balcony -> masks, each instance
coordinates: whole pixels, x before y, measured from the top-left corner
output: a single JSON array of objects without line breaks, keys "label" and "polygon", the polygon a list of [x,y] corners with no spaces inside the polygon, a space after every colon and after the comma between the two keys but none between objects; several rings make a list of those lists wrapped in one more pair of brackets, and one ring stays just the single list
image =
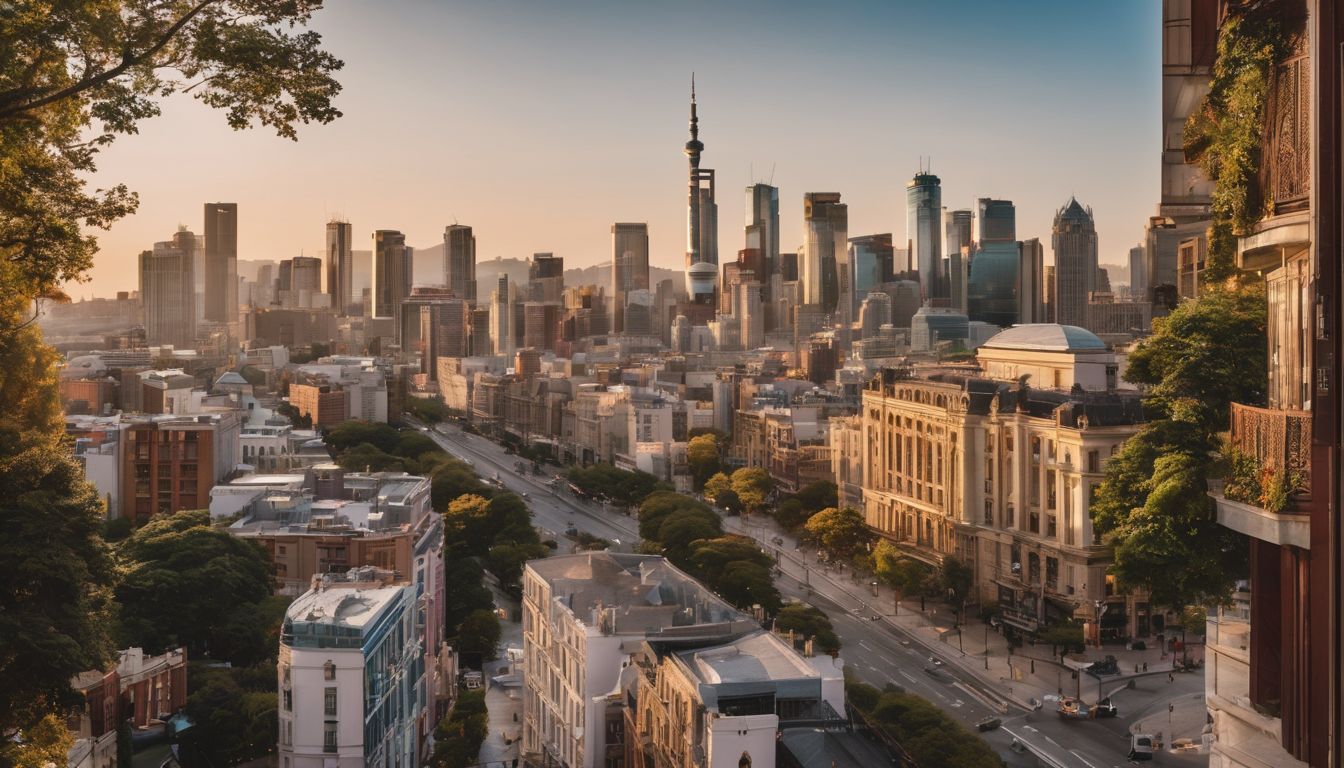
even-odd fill
[{"label": "balcony", "polygon": [[1296,489],[1290,491],[1282,509],[1266,509],[1263,500],[1245,495],[1230,498],[1225,494],[1223,483],[1211,482],[1211,493],[1216,501],[1220,524],[1263,541],[1309,549],[1309,524],[1306,512],[1310,499],[1311,414],[1305,411],[1268,409],[1234,403],[1232,407],[1230,445],[1250,457],[1258,468],[1273,470],[1280,478],[1285,471],[1295,480]]}]

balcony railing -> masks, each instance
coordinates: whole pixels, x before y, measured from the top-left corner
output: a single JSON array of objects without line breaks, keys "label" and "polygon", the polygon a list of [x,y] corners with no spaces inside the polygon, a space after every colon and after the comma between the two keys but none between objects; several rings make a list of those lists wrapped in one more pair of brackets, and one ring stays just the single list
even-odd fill
[{"label": "balcony railing", "polygon": [[1266,107],[1266,129],[1263,153],[1264,161],[1260,182],[1266,198],[1273,206],[1273,214],[1282,214],[1306,208],[1308,201],[1311,180],[1310,121],[1309,117],[1311,101],[1310,68],[1306,33],[1296,35],[1290,53],[1272,68],[1269,97]]},{"label": "balcony railing", "polygon": [[1311,412],[1295,410],[1275,410],[1233,403],[1231,411],[1231,441],[1233,446],[1256,459],[1259,466],[1295,473],[1299,481],[1297,495],[1299,499],[1309,497],[1311,488]]}]

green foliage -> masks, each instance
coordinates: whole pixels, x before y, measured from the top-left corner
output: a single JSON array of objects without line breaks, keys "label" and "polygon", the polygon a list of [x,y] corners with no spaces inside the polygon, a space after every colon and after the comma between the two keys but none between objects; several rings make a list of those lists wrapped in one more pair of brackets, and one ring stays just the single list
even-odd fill
[{"label": "green foliage", "polygon": [[749,609],[754,605],[760,605],[769,616],[779,611],[782,601],[771,575],[775,563],[770,556],[761,551],[753,540],[741,536],[727,535],[698,541],[692,545],[688,560],[678,565],[707,585],[728,602],[741,609]]},{"label": "green foliage", "polygon": [[943,561],[941,573],[941,586],[950,596],[954,605],[961,605],[968,597],[974,584],[974,570],[970,565],[954,556],[947,556]]},{"label": "green foliage", "polygon": [[637,471],[633,472],[622,470],[607,464],[595,464],[588,467],[571,467],[565,475],[569,480],[586,493],[609,500],[613,503],[622,506],[635,506],[647,496],[655,491],[668,489],[667,485],[659,481],[651,474]]},{"label": "green foliage", "polygon": [[49,714],[0,740],[0,765],[11,766],[15,768],[50,768],[67,764],[68,753],[74,742],[74,737],[64,721],[55,714]]},{"label": "green foliage", "polygon": [[722,525],[719,517],[711,511],[692,508],[676,512],[668,516],[659,528],[656,540],[662,544],[665,556],[675,564],[679,565],[689,561],[692,550],[690,545],[700,540],[714,538],[722,535]]},{"label": "green foliage", "polygon": [[836,484],[831,481],[816,481],[800,489],[794,496],[809,513],[814,513],[830,507],[838,507],[838,490]]},{"label": "green foliage", "polygon": [[763,468],[756,467],[740,468],[733,473],[731,480],[731,488],[748,510],[753,512],[759,510],[765,503],[767,498],[774,488],[774,481]]},{"label": "green foliage", "polygon": [[125,565],[124,576],[114,591],[120,610],[118,647],[141,646],[149,653],[159,653],[178,644],[186,647],[190,658],[211,658],[249,665],[269,655],[275,647],[269,642],[281,616],[272,598],[271,564],[261,547],[210,525],[209,513],[203,509],[154,519],[121,544],[118,552]]},{"label": "green foliage", "polygon": [[277,699],[275,661],[269,660],[250,667],[223,668],[191,663],[189,671],[190,685],[186,712],[195,725],[182,734],[184,765],[234,765],[267,755],[274,749],[278,735]]},{"label": "green foliage", "polygon": [[876,537],[858,512],[851,508],[837,509],[833,507],[821,511],[811,517],[804,526],[804,536],[811,542],[833,557],[848,561],[864,550]]},{"label": "green foliage", "polygon": [[802,502],[795,498],[788,498],[779,503],[774,512],[774,517],[777,523],[787,530],[796,530],[805,523],[812,513],[806,510]]},{"label": "green foliage", "polygon": [[461,623],[456,636],[456,650],[463,654],[473,655],[479,654],[483,662],[496,659],[501,635],[501,627],[498,617],[492,610],[478,609],[468,614]]},{"label": "green foliage", "polygon": [[813,638],[815,647],[823,653],[837,654],[842,646],[829,618],[820,610],[810,605],[790,604],[781,608],[775,618],[775,629],[779,631],[793,631],[805,638]]},{"label": "green foliage", "polygon": [[466,768],[476,763],[479,751],[488,733],[488,718],[484,690],[469,690],[461,692],[450,713],[435,727],[435,747],[429,763],[434,768]]},{"label": "green foliage", "polygon": [[691,497],[668,490],[661,490],[647,496],[639,505],[638,517],[640,538],[647,540],[659,540],[659,530],[668,516],[675,512],[683,510],[700,510],[713,516],[713,511],[707,506]]},{"label": "green foliage", "polygon": [[687,444],[687,463],[695,488],[699,489],[704,488],[707,481],[722,470],[721,457],[721,443],[717,435],[712,433],[699,435],[691,438]]},{"label": "green foliage", "polygon": [[490,589],[484,585],[484,569],[476,558],[458,556],[454,554],[445,556],[445,583],[452,587],[445,590],[445,637],[456,638],[460,628],[467,616],[478,610],[492,611],[494,604],[494,598]]},{"label": "green foliage", "polygon": [[415,429],[399,430],[391,425],[350,419],[328,430],[322,438],[338,464],[348,471],[382,471],[432,474],[451,459],[430,436]]},{"label": "green foliage", "polygon": [[1037,643],[1051,644],[1052,648],[1058,647],[1059,653],[1068,653],[1074,651],[1080,652],[1084,650],[1084,628],[1082,622],[1070,619],[1046,626],[1039,631],[1036,638]]},{"label": "green foliage", "polygon": [[925,563],[903,555],[895,545],[884,539],[878,541],[873,552],[874,570],[878,579],[892,587],[903,596],[915,596],[924,593],[932,575],[932,569]]},{"label": "green foliage", "polygon": [[729,515],[740,515],[743,511],[745,507],[737,493],[730,488],[722,491],[715,496],[715,503]]},{"label": "green foliage", "polygon": [[448,419],[450,415],[447,407],[439,397],[406,397],[403,405],[405,412],[422,422],[429,425],[433,425]]},{"label": "green foliage", "polygon": [[323,435],[323,439],[334,457],[338,457],[344,452],[365,444],[369,445],[385,453],[395,453],[400,437],[400,431],[388,424],[357,420],[350,420],[334,426]]},{"label": "green foliage", "polygon": [[134,748],[132,736],[132,730],[129,719],[124,719],[117,725],[117,748],[116,752],[117,768],[133,768],[133,760]]},{"label": "green foliage", "polygon": [[291,425],[297,429],[311,429],[313,425],[311,414],[304,414],[300,412],[298,408],[288,401],[282,401],[275,408],[276,412],[289,419]]},{"label": "green foliage", "polygon": [[1196,299],[1183,302],[1167,317],[1154,320],[1152,335],[1142,341],[1130,354],[1124,378],[1145,388],[1145,406],[1161,417],[1191,423],[1204,432],[1226,431],[1231,402],[1253,405],[1263,405],[1267,391],[1266,304],[1263,287],[1247,286],[1209,290]]},{"label": "green foliage", "polygon": [[998,768],[1005,764],[984,740],[978,738],[959,723],[920,697],[897,690],[880,692],[870,686],[847,679],[846,695],[850,704],[867,716],[875,727],[880,728],[906,750],[917,764],[953,768]]},{"label": "green foliage", "polygon": [[1205,276],[1210,283],[1223,282],[1235,273],[1235,235],[1246,233],[1274,201],[1262,200],[1263,192],[1257,182],[1262,161],[1261,150],[1271,67],[1287,53],[1288,39],[1276,13],[1264,8],[1232,13],[1219,29],[1217,51],[1209,91],[1203,103],[1188,118],[1184,133],[1186,157],[1197,162],[1214,185],[1211,201],[1212,224],[1209,235],[1210,245]]},{"label": "green foliage", "polygon": [[721,494],[732,490],[732,485],[730,476],[723,472],[717,472],[706,481],[703,486],[703,493],[706,498],[716,501]]},{"label": "green foliage", "polygon": [[438,466],[431,479],[431,502],[434,509],[443,512],[453,500],[465,494],[470,494],[489,498],[493,494],[493,490],[483,482],[470,466],[448,455]]},{"label": "green foliage", "polygon": [[346,470],[352,472],[402,472],[408,470],[408,462],[402,458],[383,451],[369,443],[364,443],[344,451],[336,459],[336,463]]},{"label": "green foliage", "polygon": [[1225,444],[1221,461],[1224,478],[1224,487],[1223,492],[1226,498],[1243,503],[1255,504],[1259,502],[1263,493],[1262,478],[1259,465],[1255,457],[1238,449],[1230,444]]}]

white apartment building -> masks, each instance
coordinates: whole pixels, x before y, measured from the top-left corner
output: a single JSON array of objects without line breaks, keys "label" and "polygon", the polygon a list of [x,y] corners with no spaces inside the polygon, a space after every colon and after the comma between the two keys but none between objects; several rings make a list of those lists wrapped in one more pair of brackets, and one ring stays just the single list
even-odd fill
[{"label": "white apartment building", "polygon": [[524,686],[523,755],[546,764],[588,768],[607,765],[606,697],[616,689],[623,672],[646,640],[667,639],[684,641],[727,642],[759,627],[753,618],[735,609],[659,556],[591,552],[532,561],[525,566],[523,580]]},{"label": "white apartment building", "polygon": [[314,587],[290,604],[283,624],[278,663],[279,768],[358,768],[378,766],[417,767],[425,759],[422,730],[431,691],[425,665],[425,639],[413,584],[394,582],[391,572],[365,567],[341,575],[329,574],[314,578]]}]

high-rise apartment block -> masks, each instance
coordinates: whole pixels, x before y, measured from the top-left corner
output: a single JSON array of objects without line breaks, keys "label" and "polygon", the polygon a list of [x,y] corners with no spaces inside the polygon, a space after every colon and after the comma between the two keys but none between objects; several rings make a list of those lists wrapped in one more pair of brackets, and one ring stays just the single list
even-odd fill
[{"label": "high-rise apartment block", "polygon": [[616,223],[611,226],[612,244],[612,332],[617,333],[626,332],[625,313],[629,292],[636,290],[649,290],[649,246],[647,223]]},{"label": "high-rise apartment block", "polygon": [[824,314],[832,315],[835,322],[847,323],[852,316],[852,291],[847,232],[848,228],[847,206],[841,202],[839,193],[816,192],[805,194],[803,204],[804,226],[804,247],[799,259],[799,279],[802,285],[804,304],[818,306]]},{"label": "high-rise apartment block", "polygon": [[393,230],[377,230],[373,236],[373,268],[370,306],[366,310],[366,316],[377,318],[395,318],[399,327],[402,300],[410,295],[412,283],[412,250],[405,245],[405,237],[401,232]]},{"label": "high-rise apartment block", "polygon": [[444,233],[444,265],[445,285],[458,297],[474,303],[476,299],[476,241],[471,226],[453,224],[446,227]]},{"label": "high-rise apartment block", "polygon": [[353,304],[359,303],[353,292],[353,280],[352,227],[349,222],[334,220],[326,224],[326,291],[331,297],[331,306],[338,314],[345,315],[349,313]]},{"label": "high-rise apartment block", "polygon": [[196,237],[187,230],[175,234],[171,241],[156,243],[152,251],[143,251],[139,258],[139,289],[144,311],[146,339],[150,344],[168,344],[180,347],[192,347],[196,336],[196,297],[194,276]]},{"label": "high-rise apartment block", "polygon": [[238,307],[237,291],[238,287],[237,269],[238,249],[238,215],[236,203],[206,203],[204,207],[204,236],[205,240],[204,257],[205,272],[204,293],[204,318],[210,322],[228,323],[237,321]]}]

